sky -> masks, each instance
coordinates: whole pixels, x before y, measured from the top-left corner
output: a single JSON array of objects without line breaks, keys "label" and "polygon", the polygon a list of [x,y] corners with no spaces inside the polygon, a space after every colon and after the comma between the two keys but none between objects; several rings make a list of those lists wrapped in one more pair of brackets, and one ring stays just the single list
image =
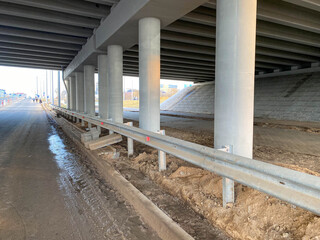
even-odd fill
[{"label": "sky", "polygon": [[[38,88],[39,94],[45,88],[46,74],[48,74],[48,79],[51,80],[51,70],[44,70],[28,68],[24,68],[10,67],[0,66],[0,89],[4,89],[8,93],[25,93],[29,96],[34,96],[37,92],[37,82],[38,84]],[[130,88],[139,89],[139,82],[137,77],[132,77],[124,76],[124,86],[126,89]],[[185,86],[183,85],[193,83],[191,82],[178,81],[166,80],[162,79],[160,84],[173,84],[178,85],[179,90]],[[53,70],[54,88],[58,87],[57,86],[58,72]],[[97,82],[98,77],[96,73],[95,78]],[[50,85],[48,90],[50,92]]]}]

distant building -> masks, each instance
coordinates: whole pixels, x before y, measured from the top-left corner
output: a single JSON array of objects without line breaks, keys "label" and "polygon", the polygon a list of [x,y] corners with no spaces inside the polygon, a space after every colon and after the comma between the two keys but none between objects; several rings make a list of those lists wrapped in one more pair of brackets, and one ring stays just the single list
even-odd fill
[{"label": "distant building", "polygon": [[6,93],[7,92],[3,89],[0,89],[0,98],[1,98],[5,97]]}]

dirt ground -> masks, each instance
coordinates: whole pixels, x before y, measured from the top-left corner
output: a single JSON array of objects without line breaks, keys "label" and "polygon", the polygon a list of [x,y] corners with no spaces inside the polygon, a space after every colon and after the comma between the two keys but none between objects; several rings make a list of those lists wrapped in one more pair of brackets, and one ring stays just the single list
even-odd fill
[{"label": "dirt ground", "polygon": [[[210,172],[203,170],[172,156],[167,156],[167,170],[160,173],[158,170],[158,151],[144,145],[135,142],[135,155],[130,159],[126,157],[126,143],[125,141],[115,147],[121,152],[121,157],[113,165],[126,176],[126,169],[130,168],[139,170],[144,176],[149,178],[164,190],[173,196],[181,199],[191,207],[195,211],[208,220],[214,227],[218,227],[231,237],[235,239],[291,239],[316,240],[320,239],[320,218],[309,212],[240,184],[236,184],[235,188],[236,194],[236,202],[234,206],[226,209],[222,207],[222,178]],[[320,176],[319,157],[311,155],[285,151],[279,148],[254,145],[254,158],[318,176]],[[213,135],[203,131],[185,131],[166,127],[166,134],[174,137],[208,146],[213,146]],[[148,196],[148,191],[145,190],[143,186],[137,187]],[[203,236],[198,239],[211,239],[213,238]]]}]

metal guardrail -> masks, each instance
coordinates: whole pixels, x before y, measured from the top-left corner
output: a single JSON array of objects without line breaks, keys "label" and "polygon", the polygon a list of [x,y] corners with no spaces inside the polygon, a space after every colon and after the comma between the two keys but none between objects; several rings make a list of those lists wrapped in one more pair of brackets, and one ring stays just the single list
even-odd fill
[{"label": "metal guardrail", "polygon": [[101,119],[71,111],[51,105],[52,108],[62,113],[73,116],[93,124],[113,131],[147,145],[175,156],[193,164],[220,175],[231,179],[244,185],[248,186],[295,205],[310,211],[320,216],[320,178],[312,175],[296,171],[282,167],[221,151],[201,145],[162,135],[134,127],[128,126],[123,124]]}]

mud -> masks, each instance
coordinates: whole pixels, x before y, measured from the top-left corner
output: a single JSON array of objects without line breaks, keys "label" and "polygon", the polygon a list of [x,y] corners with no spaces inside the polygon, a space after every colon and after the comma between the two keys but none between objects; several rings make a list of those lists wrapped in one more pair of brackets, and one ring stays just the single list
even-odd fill
[{"label": "mud", "polygon": [[[155,232],[145,224],[140,217],[113,188],[110,184],[100,177],[95,168],[85,156],[78,149],[74,142],[63,134],[62,130],[49,118],[49,120],[54,127],[52,128],[54,133],[48,140],[52,143],[49,149],[57,155],[57,162],[60,168],[66,170],[64,174],[60,174],[61,187],[66,192],[67,198],[72,200],[68,206],[69,211],[78,211],[83,218],[91,224],[95,228],[90,230],[90,236],[84,236],[81,232],[81,239],[151,239],[159,239]],[[80,220],[74,219],[75,223]],[[69,154],[71,153],[72,155],[71,160]]]},{"label": "mud", "polygon": [[[113,165],[131,182],[177,222],[190,234],[198,239],[228,239],[225,235],[221,233],[220,238],[215,238],[211,234],[201,235],[207,227],[202,224],[209,222],[215,230],[217,226],[228,235],[235,239],[292,239],[315,240],[320,239],[320,218],[307,211],[237,183],[235,187],[236,195],[236,202],[233,206],[226,209],[222,207],[222,178],[212,173],[196,167],[172,156],[167,156],[167,170],[160,173],[158,169],[158,151],[139,143],[135,143],[135,155],[129,160],[126,156],[126,140],[121,143],[115,146],[121,154],[120,160],[113,160]],[[319,156],[292,152],[275,147],[254,145],[254,158],[313,175],[320,176]],[[164,127],[167,135],[211,147],[213,146],[213,136],[212,131],[208,132],[193,130],[188,131]],[[317,129],[308,129],[292,126],[286,126],[274,124],[258,124],[260,127],[283,128],[319,134]],[[181,214],[181,209],[174,203],[178,202],[180,206],[182,201],[198,215],[192,218],[192,210],[190,217],[186,213]],[[136,121],[133,126],[138,126]],[[201,221],[200,226],[196,225]]]},{"label": "mud", "polygon": [[[191,165],[172,156],[167,156],[167,170],[163,172],[158,172],[158,162],[157,151],[144,145],[135,142],[135,149],[136,155],[130,159],[124,157],[115,166],[121,171],[123,164],[130,168],[137,169],[171,195],[179,198],[185,202],[194,210],[210,222],[213,226],[217,226],[224,231],[230,236],[235,239],[320,239],[320,218],[307,211],[247,187],[240,184],[236,184],[236,204],[232,207],[225,210],[222,206],[222,180],[219,176]],[[314,175],[320,176],[319,161],[319,157],[310,155],[294,153],[270,147],[260,146],[254,146],[254,158],[262,160]],[[189,141],[208,146],[213,146],[213,138],[212,134],[196,131],[183,131],[171,128],[165,128],[166,134],[172,136]],[[124,142],[119,150],[126,154]]]}]

